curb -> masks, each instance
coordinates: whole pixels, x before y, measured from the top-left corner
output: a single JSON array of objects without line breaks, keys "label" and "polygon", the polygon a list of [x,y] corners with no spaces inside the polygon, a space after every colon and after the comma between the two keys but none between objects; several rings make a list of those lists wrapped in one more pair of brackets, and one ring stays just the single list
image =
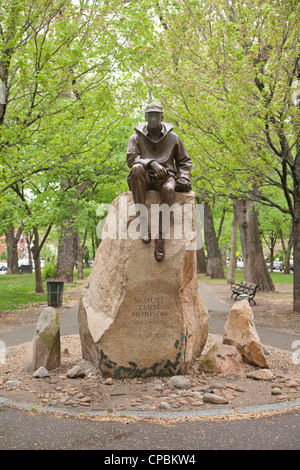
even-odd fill
[{"label": "curb", "polygon": [[300,407],[300,397],[293,401],[263,405],[240,407],[229,409],[224,408],[199,411],[176,411],[169,413],[164,412],[130,411],[123,410],[119,412],[95,411],[88,411],[68,410],[58,407],[52,407],[14,401],[0,396],[0,405],[16,407],[26,411],[30,411],[35,410],[54,413],[60,413],[69,416],[86,416],[93,417],[97,416],[102,417],[108,416],[115,417],[120,417],[131,416],[143,418],[160,418],[167,419],[186,418],[225,417],[230,416],[232,417],[238,414],[245,415],[251,413],[274,412],[280,412],[294,409]]}]

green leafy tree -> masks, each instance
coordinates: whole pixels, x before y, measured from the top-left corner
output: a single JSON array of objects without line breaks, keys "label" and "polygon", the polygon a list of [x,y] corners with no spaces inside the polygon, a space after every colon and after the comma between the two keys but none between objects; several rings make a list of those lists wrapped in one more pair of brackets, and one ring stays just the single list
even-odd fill
[{"label": "green leafy tree", "polygon": [[[166,114],[176,119],[194,160],[194,179],[196,187],[219,194],[250,198],[275,207],[292,218],[294,227],[294,310],[300,313],[300,167],[299,112],[300,46],[298,21],[300,13],[300,2],[290,1],[238,0],[231,2],[220,0],[205,1],[185,0],[156,2],[157,15],[161,20],[161,33],[157,40],[156,61],[146,79],[154,94],[162,100],[167,110]],[[269,186],[279,189],[284,196],[285,202],[269,198]],[[256,209],[252,206],[248,215],[257,220]],[[252,254],[255,260],[255,249]],[[261,266],[262,273],[266,270]]]},{"label": "green leafy tree", "polygon": [[[44,171],[68,172],[79,160],[96,158],[103,150],[107,137],[126,115],[133,110],[141,91],[141,86],[136,87],[137,74],[145,52],[146,37],[141,32],[147,30],[147,12],[143,1],[137,7],[130,2],[119,1],[83,0],[79,2],[68,0],[2,0],[0,7],[0,84],[1,88],[0,111],[0,191],[4,191],[19,181]],[[144,13],[144,22],[138,21],[140,13]]]},{"label": "green leafy tree", "polygon": [[[4,201],[7,192],[13,191],[23,205],[26,215],[26,229],[34,232],[33,245],[35,260],[39,264],[39,255],[53,224],[64,224],[66,232],[71,224],[76,232],[77,222],[84,212],[82,206],[93,205],[93,201],[85,197],[86,192],[106,182],[105,193],[116,162],[116,148],[112,148],[113,136],[116,141],[120,135],[119,128],[133,111],[142,93],[142,85],[137,86],[139,68],[147,51],[147,36],[153,25],[148,19],[146,2],[142,1],[137,6],[132,2],[97,0],[82,0],[75,2],[68,0],[2,0],[0,7],[0,192]],[[41,275],[36,288],[42,290]],[[39,235],[40,228],[44,235],[40,242]]]}]

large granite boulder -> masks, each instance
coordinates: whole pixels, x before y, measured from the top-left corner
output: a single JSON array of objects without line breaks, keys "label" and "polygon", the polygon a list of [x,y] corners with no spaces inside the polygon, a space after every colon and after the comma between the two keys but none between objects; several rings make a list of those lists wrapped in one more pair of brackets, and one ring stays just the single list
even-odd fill
[{"label": "large granite boulder", "polygon": [[60,326],[58,313],[53,307],[43,308],[38,320],[35,332],[33,338],[25,363],[24,368],[27,373],[32,373],[41,367],[44,367],[48,370],[53,370],[60,365]]},{"label": "large granite boulder", "polygon": [[[92,362],[98,366],[102,375],[117,378],[177,375],[187,371],[194,356],[199,356],[206,342],[208,330],[208,310],[198,292],[195,243],[195,216],[194,193],[176,193],[175,212],[170,225],[170,238],[165,241],[166,256],[162,262],[157,262],[154,257],[154,240],[146,245],[139,238],[137,219],[131,216],[134,212],[134,205],[131,192],[121,194],[111,205],[103,231],[102,240],[97,252],[91,273],[82,292],[78,316],[83,358]],[[148,191],[146,205],[149,212],[149,218],[153,218],[151,229],[155,226],[152,208],[159,204],[160,196],[157,191]],[[180,226],[182,222],[183,234],[180,238]]]},{"label": "large granite boulder", "polygon": [[252,365],[264,368],[268,367],[264,352],[255,325],[253,312],[247,300],[243,300],[235,303],[231,309],[228,318],[224,327],[223,344],[232,345],[236,347],[242,356],[244,361]]}]

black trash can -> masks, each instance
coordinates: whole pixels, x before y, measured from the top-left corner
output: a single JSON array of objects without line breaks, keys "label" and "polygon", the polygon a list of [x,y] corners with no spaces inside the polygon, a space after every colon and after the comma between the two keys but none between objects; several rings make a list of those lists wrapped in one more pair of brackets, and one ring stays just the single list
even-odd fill
[{"label": "black trash can", "polygon": [[47,298],[48,306],[54,307],[58,307],[62,306],[63,297],[64,283],[63,281],[47,281]]}]

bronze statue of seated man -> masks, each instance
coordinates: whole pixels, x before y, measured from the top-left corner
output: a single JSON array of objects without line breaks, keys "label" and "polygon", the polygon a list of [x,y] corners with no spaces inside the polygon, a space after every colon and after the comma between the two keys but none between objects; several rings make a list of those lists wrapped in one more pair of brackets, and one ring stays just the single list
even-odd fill
[{"label": "bronze statue of seated man", "polygon": [[[173,125],[169,123],[163,123],[163,109],[158,103],[151,103],[146,108],[145,113],[146,123],[138,124],[135,128],[135,133],[129,139],[127,154],[127,164],[131,170],[127,180],[130,190],[132,191],[135,204],[145,204],[147,190],[155,190],[160,191],[161,199],[161,204],[166,204],[171,207],[175,199],[175,191],[187,191],[191,190],[190,177],[192,162],[179,136],[173,132]],[[155,239],[155,250],[154,254],[157,261],[162,261],[165,255],[164,244],[164,235],[162,231],[162,224],[160,219],[159,224],[159,233]],[[144,243],[149,243],[151,239],[150,231],[147,220],[140,213],[140,237]]]}]

